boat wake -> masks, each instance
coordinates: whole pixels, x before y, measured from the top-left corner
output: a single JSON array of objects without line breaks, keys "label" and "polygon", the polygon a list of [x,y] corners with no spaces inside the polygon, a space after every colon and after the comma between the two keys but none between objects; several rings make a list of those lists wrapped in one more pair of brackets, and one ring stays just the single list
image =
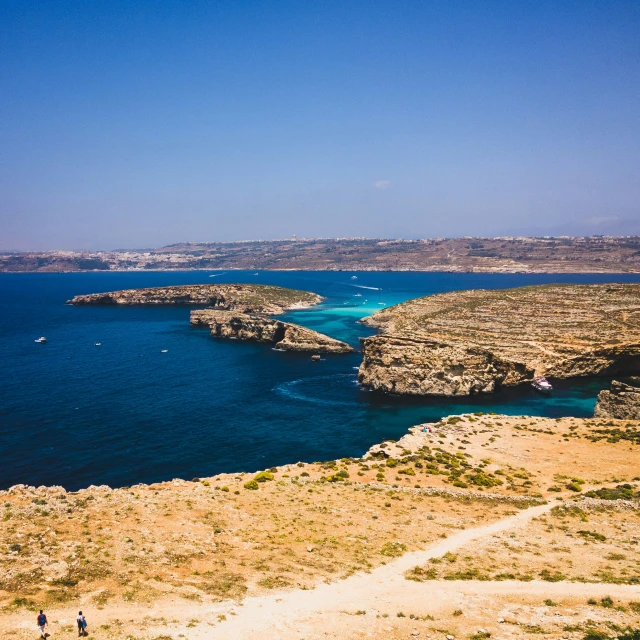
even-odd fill
[{"label": "boat wake", "polygon": [[383,288],[368,286],[355,284],[347,282],[342,284],[344,284],[344,285],[358,288],[372,290],[381,291],[382,289]]},{"label": "boat wake", "polygon": [[[335,374],[333,375],[321,376],[298,379],[282,383],[274,387],[273,391],[277,394],[292,399],[323,405],[334,406],[354,406],[358,404],[357,402],[328,399],[320,396],[320,394],[325,394],[332,391],[331,386],[323,382],[330,380],[335,380],[339,378],[356,378],[355,374]],[[311,393],[305,393],[305,387],[312,385]],[[322,384],[314,384],[322,381]]]}]

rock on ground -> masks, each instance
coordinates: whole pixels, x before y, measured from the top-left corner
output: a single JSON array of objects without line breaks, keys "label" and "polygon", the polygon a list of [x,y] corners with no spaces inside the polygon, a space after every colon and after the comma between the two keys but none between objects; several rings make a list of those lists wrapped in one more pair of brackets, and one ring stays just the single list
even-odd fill
[{"label": "rock on ground", "polygon": [[618,381],[613,380],[610,390],[604,390],[599,393],[597,402],[594,413],[594,417],[601,418],[629,419],[640,420],[640,378],[635,377],[630,379],[628,384]]}]

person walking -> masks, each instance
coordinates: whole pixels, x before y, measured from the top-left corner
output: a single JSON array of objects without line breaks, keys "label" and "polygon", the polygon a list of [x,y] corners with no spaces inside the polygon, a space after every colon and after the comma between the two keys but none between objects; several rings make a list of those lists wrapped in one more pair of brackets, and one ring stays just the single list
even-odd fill
[{"label": "person walking", "polygon": [[76,619],[77,623],[78,631],[78,635],[80,636],[84,636],[87,623],[85,618],[81,611],[79,611],[79,613]]},{"label": "person walking", "polygon": [[41,633],[41,638],[46,638],[45,628],[48,624],[47,618],[43,611],[41,609],[37,618],[37,624],[39,629]]}]

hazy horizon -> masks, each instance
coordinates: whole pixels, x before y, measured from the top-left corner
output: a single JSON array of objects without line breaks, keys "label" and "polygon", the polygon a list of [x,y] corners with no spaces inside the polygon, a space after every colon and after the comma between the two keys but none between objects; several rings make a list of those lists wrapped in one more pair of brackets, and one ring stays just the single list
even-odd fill
[{"label": "hazy horizon", "polygon": [[640,4],[625,1],[457,2],[243,2],[112,2],[105,4],[64,0],[50,4],[27,0],[0,5],[0,119],[0,251],[152,249],[181,242],[224,242],[255,238],[322,237],[420,238],[477,236],[640,235],[640,45]]}]

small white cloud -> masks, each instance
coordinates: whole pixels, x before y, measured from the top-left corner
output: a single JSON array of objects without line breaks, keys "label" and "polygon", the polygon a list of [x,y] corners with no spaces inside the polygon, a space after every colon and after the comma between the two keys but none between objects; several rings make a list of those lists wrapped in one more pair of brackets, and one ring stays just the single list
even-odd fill
[{"label": "small white cloud", "polygon": [[376,189],[381,190],[386,190],[390,188],[392,184],[390,180],[378,180],[373,183],[373,187]]}]

